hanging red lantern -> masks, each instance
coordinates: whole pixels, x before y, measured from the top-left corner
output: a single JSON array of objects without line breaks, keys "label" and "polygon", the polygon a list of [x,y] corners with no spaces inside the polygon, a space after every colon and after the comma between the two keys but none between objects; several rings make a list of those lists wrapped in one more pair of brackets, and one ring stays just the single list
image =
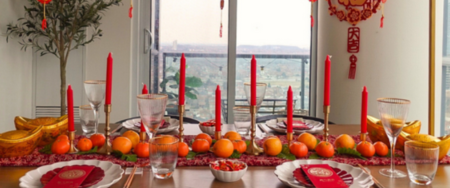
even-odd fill
[{"label": "hanging red lantern", "polygon": [[133,16],[132,11],[133,13],[133,0],[130,0],[130,6],[129,13],[129,17],[132,18]]},{"label": "hanging red lantern", "polygon": [[43,4],[44,10],[43,18],[44,16],[41,26],[41,27],[44,31],[47,27],[47,23],[46,16],[45,11],[46,13],[45,5],[51,2],[53,0],[38,0],[39,2]]}]

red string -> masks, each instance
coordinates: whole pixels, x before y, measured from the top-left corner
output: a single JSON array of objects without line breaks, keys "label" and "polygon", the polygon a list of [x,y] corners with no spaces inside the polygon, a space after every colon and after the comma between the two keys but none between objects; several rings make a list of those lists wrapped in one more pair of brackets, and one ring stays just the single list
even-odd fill
[{"label": "red string", "polygon": [[44,18],[42,21],[42,23],[41,26],[42,24],[42,28],[44,31],[47,27],[47,20]]},{"label": "red string", "polygon": [[380,28],[383,28],[384,24],[384,16],[381,17]]},{"label": "red string", "polygon": [[132,14],[133,10],[133,7],[131,6],[129,10],[129,17],[132,18],[133,16],[133,12]]},{"label": "red string", "polygon": [[220,31],[220,38],[222,38],[222,27],[223,29],[222,24],[221,22]]}]

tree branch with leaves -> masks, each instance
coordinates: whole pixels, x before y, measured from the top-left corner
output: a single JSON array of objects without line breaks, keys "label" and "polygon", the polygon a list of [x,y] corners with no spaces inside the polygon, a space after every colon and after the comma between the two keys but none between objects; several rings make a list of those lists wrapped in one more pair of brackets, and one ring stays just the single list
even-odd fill
[{"label": "tree branch with leaves", "polygon": [[[6,41],[11,37],[18,37],[22,38],[19,42],[22,46],[21,50],[25,51],[30,47],[42,56],[48,54],[52,54],[59,58],[61,86],[60,87],[60,93],[61,115],[65,114],[66,108],[65,98],[66,92],[66,66],[71,51],[90,43],[102,36],[102,31],[100,28],[102,16],[111,6],[117,6],[121,4],[121,0],[54,0],[44,6],[36,0],[28,0],[30,5],[24,7],[26,13],[23,17],[18,19],[16,24],[8,24],[7,35]],[[43,15],[45,10],[47,24],[47,28],[43,31],[42,26]],[[88,35],[88,30],[91,30]]]}]

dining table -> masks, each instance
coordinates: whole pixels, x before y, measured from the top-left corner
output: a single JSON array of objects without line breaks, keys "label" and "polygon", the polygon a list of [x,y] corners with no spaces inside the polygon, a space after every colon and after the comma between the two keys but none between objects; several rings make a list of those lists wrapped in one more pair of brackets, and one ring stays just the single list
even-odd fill
[{"label": "dining table", "polygon": [[[274,173],[276,166],[249,166],[244,176],[239,180],[235,182],[227,183],[215,179],[208,166],[187,166],[183,167],[177,167],[171,178],[162,180],[154,178],[152,173],[150,167],[145,167],[142,174],[136,174],[133,179],[130,186],[132,188],[152,187],[157,188],[202,188],[206,187],[217,188],[280,188],[287,187],[276,177]],[[388,166],[365,166],[371,173],[384,187],[401,188],[423,188],[430,187],[439,188],[450,187],[450,165],[441,165],[438,166],[435,178],[430,185],[424,186],[417,185],[411,182],[408,177],[404,178],[390,178],[382,175],[378,172],[381,168],[385,168]],[[19,179],[28,172],[38,167],[0,167],[0,187],[10,188],[19,187]],[[329,134],[336,135],[344,134],[355,135],[359,133],[360,129],[360,125],[338,124],[329,125]],[[193,124],[184,124],[184,135],[196,135],[202,132],[197,125]],[[279,134],[272,131],[267,127],[256,128],[257,137],[263,135]],[[120,181],[110,187],[114,188],[124,187],[129,175],[124,173]],[[223,124],[223,132],[234,129],[233,124]],[[394,166],[397,169],[407,172],[406,165]],[[111,130],[115,130],[121,124],[110,124]],[[76,125],[77,134],[81,132],[81,125]],[[99,133],[104,129],[104,124],[99,124]],[[168,134],[177,135],[178,131],[174,131]],[[374,184],[372,187],[377,188]],[[127,167],[123,167],[125,171]]]}]

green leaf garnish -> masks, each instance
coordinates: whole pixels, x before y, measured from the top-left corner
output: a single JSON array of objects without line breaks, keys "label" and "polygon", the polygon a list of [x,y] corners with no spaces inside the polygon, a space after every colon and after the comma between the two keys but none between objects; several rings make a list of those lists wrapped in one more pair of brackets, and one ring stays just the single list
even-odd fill
[{"label": "green leaf garnish", "polygon": [[357,151],[352,149],[346,148],[337,148],[337,153],[343,155],[348,155],[359,158],[365,160],[366,160],[368,159],[364,157]]},{"label": "green leaf garnish", "polygon": [[323,158],[321,157],[316,153],[314,153],[310,155],[309,158],[310,159],[319,159]]},{"label": "green leaf garnish", "polygon": [[[385,157],[391,157],[391,148],[390,150],[389,148],[388,153]],[[400,154],[395,154],[394,158],[395,157],[404,157],[400,155],[398,155]]]},{"label": "green leaf garnish", "polygon": [[115,150],[110,154],[116,157],[117,158],[121,158],[119,159],[132,162],[136,162],[137,160],[137,156],[134,154],[130,154],[126,155],[121,152],[122,151]]},{"label": "green leaf garnish", "polygon": [[211,147],[218,141],[214,139],[212,141]]},{"label": "green leaf garnish", "polygon": [[187,160],[191,160],[198,154],[196,152],[190,151],[189,151],[187,156],[186,157]]},{"label": "green leaf garnish", "polygon": [[282,159],[295,160],[296,158],[292,153],[291,155],[290,150],[287,144],[283,144],[285,145],[282,145],[282,149],[281,153],[278,154],[277,157]]},{"label": "green leaf garnish", "polygon": [[95,147],[88,151],[84,151],[84,152],[81,151],[76,154],[82,155],[89,154],[96,154],[98,149],[96,145]]},{"label": "green leaf garnish", "polygon": [[248,148],[249,144],[250,146],[251,141],[249,140],[245,140],[245,142]]},{"label": "green leaf garnish", "polygon": [[51,147],[52,149],[52,144],[54,143],[49,143],[51,144],[46,145],[41,149],[39,151],[40,153],[47,154],[52,154]]},{"label": "green leaf garnish", "polygon": [[236,150],[234,150],[233,153],[229,158],[238,159],[240,158],[242,154],[240,153]]}]

